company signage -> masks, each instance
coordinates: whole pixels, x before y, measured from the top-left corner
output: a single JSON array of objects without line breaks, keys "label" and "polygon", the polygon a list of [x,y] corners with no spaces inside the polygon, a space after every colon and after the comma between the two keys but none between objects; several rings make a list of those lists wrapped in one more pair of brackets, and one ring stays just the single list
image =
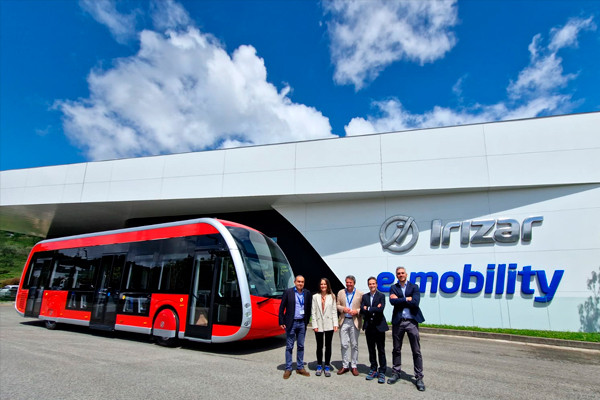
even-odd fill
[{"label": "company signage", "polygon": [[[549,302],[553,299],[565,270],[555,270],[549,282],[545,270],[533,270],[531,266],[524,266],[519,269],[516,263],[509,264],[488,264],[485,274],[478,271],[473,270],[471,264],[465,264],[461,276],[458,272],[452,271],[444,272],[441,276],[436,272],[411,272],[409,281],[419,284],[420,292],[424,293],[427,289],[428,283],[430,283],[430,293],[437,293],[438,289],[443,293],[450,294],[459,292],[467,294],[476,294],[482,291],[486,294],[503,295],[501,294],[513,295],[520,284],[520,292],[525,295],[535,295],[535,282],[539,290],[539,295],[534,297],[534,302],[543,303]],[[391,286],[395,281],[395,275],[390,272],[382,272],[377,277],[378,289],[383,292],[389,292]]]},{"label": "company signage", "polygon": [[[430,243],[431,247],[449,246],[452,232],[459,232],[461,245],[473,245],[503,243],[517,243],[519,239],[523,242],[528,242],[532,240],[534,224],[541,225],[543,221],[543,215],[525,218],[522,223],[514,219],[501,219],[454,221],[443,224],[441,219],[432,220],[431,227]],[[413,217],[398,215],[389,218],[383,223],[380,229],[380,241],[383,249],[395,253],[404,253],[410,250],[416,245],[419,235],[419,229]]]},{"label": "company signage", "polygon": [[[499,264],[489,263],[484,273],[473,269],[472,264],[465,264],[461,272],[449,271],[439,274],[435,272],[411,272],[409,281],[420,284],[420,292],[424,293],[429,285],[431,294],[439,291],[449,294],[460,292],[467,294],[477,294],[483,291],[486,294],[505,295],[513,295],[518,287],[522,295],[534,295],[536,286],[539,290],[538,295],[533,297],[535,303],[547,303],[553,299],[564,273],[562,269],[554,270],[549,280],[545,270],[535,269],[530,265],[520,267],[515,263]],[[450,222],[444,224],[438,219],[433,220],[431,224],[430,247],[434,249],[440,246],[449,246],[452,232],[459,233],[460,244],[464,246],[471,245],[492,245],[496,243],[509,243],[528,242],[532,240],[534,227],[542,224],[543,216],[526,217],[522,222],[512,219],[497,219]],[[380,231],[380,240],[383,249],[393,253],[405,253],[414,247],[419,237],[418,227],[413,217],[398,215],[388,218],[382,225]],[[377,276],[378,289],[383,292],[389,292],[391,286],[395,281],[395,275],[390,272],[382,272]]]}]

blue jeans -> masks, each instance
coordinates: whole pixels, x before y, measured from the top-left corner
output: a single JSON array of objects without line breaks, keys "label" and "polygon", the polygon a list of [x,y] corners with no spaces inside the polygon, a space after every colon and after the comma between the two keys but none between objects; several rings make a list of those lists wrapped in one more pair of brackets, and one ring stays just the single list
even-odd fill
[{"label": "blue jeans", "polygon": [[304,353],[304,344],[306,331],[306,327],[303,320],[298,321],[294,321],[292,327],[286,334],[286,370],[292,370],[292,354],[295,340],[297,342],[297,369],[303,369],[304,367],[303,359]]}]

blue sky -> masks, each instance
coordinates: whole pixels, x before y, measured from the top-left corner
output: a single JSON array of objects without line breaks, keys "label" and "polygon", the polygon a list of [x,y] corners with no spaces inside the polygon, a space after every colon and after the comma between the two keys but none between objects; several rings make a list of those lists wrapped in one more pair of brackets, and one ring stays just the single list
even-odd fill
[{"label": "blue sky", "polygon": [[333,1],[112,1],[0,0],[0,170],[303,140],[593,111],[600,110],[600,1]]}]

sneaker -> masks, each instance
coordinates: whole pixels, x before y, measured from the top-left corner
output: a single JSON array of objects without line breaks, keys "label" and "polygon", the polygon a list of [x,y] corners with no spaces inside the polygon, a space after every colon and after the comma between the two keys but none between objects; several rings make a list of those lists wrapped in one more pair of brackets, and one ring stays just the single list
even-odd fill
[{"label": "sneaker", "polygon": [[322,366],[320,365],[318,365],[316,371],[315,375],[317,376],[321,376],[322,372]]},{"label": "sneaker", "polygon": [[385,383],[385,374],[383,373],[379,373],[378,378],[378,383],[381,384]]},{"label": "sneaker", "polygon": [[329,365],[326,365],[324,371],[325,378],[326,377],[330,377],[331,375],[331,371]]},{"label": "sneaker", "polygon": [[370,371],[366,377],[366,380],[372,380],[378,376],[378,374],[376,370],[370,370]]}]

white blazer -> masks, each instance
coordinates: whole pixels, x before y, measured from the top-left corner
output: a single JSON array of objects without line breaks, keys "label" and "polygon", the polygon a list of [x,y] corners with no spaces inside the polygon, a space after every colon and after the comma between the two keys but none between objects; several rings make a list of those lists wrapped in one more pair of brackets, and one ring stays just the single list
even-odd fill
[{"label": "white blazer", "polygon": [[312,322],[312,328],[315,329],[316,327],[318,332],[333,331],[334,327],[338,327],[336,302],[334,295],[328,294],[325,299],[325,305],[324,310],[322,304],[322,297],[320,293],[316,293],[313,297],[311,314]]}]

